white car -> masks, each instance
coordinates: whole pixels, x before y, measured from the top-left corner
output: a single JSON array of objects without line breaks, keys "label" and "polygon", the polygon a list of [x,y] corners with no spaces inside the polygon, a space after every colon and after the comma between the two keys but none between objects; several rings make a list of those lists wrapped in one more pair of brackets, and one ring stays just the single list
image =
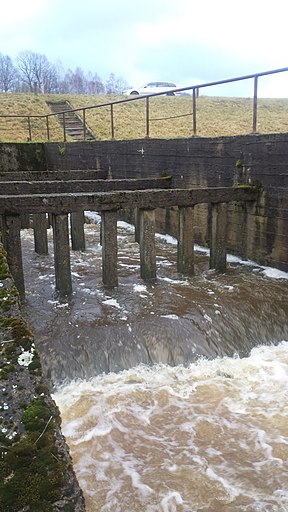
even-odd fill
[{"label": "white car", "polygon": [[166,82],[151,82],[146,85],[141,87],[131,88],[124,91],[123,90],[123,94],[128,95],[146,95],[154,93],[166,92],[167,97],[168,96],[174,96],[176,93],[172,90],[177,88],[177,87],[174,83]]}]

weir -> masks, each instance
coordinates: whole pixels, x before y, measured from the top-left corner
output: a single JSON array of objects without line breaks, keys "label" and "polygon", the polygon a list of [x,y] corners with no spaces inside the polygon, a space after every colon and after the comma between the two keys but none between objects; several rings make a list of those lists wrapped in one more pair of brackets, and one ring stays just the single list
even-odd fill
[{"label": "weir", "polygon": [[102,215],[102,274],[103,284],[110,288],[118,285],[117,266],[117,223],[118,211],[134,210],[138,219],[136,237],[140,245],[140,275],[147,282],[153,282],[156,278],[155,219],[155,210],[159,208],[178,207],[178,228],[177,272],[187,275],[194,275],[193,234],[193,207],[202,203],[211,205],[210,262],[210,267],[220,272],[226,271],[226,244],[227,204],[231,202],[243,202],[251,205],[257,200],[258,193],[255,187],[243,187],[171,188],[171,178],[107,180],[81,180],[74,170],[74,180],[34,181],[30,182],[17,180],[1,182],[0,213],[2,220],[3,240],[12,274],[21,296],[25,296],[25,287],[22,260],[20,231],[21,227],[21,217],[33,214],[33,222],[35,242],[35,251],[39,254],[48,254],[47,234],[48,218],[52,219],[56,289],[63,295],[69,295],[72,291],[68,221],[70,215],[72,250],[85,250],[84,210],[99,211]]}]

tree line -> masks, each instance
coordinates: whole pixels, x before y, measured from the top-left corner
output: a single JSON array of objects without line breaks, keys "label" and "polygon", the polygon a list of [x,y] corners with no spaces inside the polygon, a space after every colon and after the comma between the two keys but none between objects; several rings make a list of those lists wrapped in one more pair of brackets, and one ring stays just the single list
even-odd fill
[{"label": "tree line", "polygon": [[96,72],[92,72],[84,73],[81,67],[77,67],[73,70],[69,69],[65,71],[61,63],[54,64],[49,61],[46,56],[29,50],[26,50],[19,53],[13,62],[9,55],[5,55],[0,52],[0,92],[24,92],[43,93],[86,94],[107,94],[120,93],[128,87],[128,83],[120,77],[116,77],[114,73],[111,73],[105,83]]}]

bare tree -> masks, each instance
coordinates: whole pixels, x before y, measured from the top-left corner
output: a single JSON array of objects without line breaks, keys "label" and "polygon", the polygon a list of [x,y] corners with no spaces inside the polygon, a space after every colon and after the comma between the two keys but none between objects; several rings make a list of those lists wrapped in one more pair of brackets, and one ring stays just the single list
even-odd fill
[{"label": "bare tree", "polygon": [[97,73],[94,73],[94,76],[90,70],[87,74],[87,93],[90,94],[101,94],[105,93],[105,87],[101,79]]},{"label": "bare tree", "polygon": [[79,65],[74,71],[69,68],[66,72],[59,60],[56,64],[51,64],[45,55],[26,50],[19,53],[14,64],[9,56],[0,54],[0,91],[30,92],[49,93],[80,94],[103,94],[106,92],[110,94],[120,93],[128,87],[128,83],[121,77],[117,77],[112,72],[105,84],[97,73],[89,71],[86,75]]},{"label": "bare tree", "polygon": [[59,83],[59,92],[63,94],[71,94],[72,92],[72,81],[73,71],[70,69],[68,69],[60,80]]},{"label": "bare tree", "polygon": [[46,93],[58,93],[59,91],[59,74],[56,66],[51,64],[50,64],[49,68],[43,71],[43,92]]},{"label": "bare tree", "polygon": [[63,93],[74,94],[84,94],[86,91],[86,79],[82,70],[80,67],[77,67],[75,71],[73,71],[70,69],[66,72],[62,80],[60,81],[59,92]]},{"label": "bare tree", "polygon": [[29,51],[22,51],[17,58],[17,65],[22,82],[28,91],[33,92],[53,92],[53,89],[57,89],[57,79],[55,66],[52,66],[45,55],[44,55]]},{"label": "bare tree", "polygon": [[86,90],[86,79],[84,75],[83,70],[79,67],[77,67],[72,75],[73,91],[76,94],[85,94]]},{"label": "bare tree", "polygon": [[85,75],[83,71],[80,67],[77,67],[74,72],[70,69],[65,73],[63,78],[59,82],[59,93],[78,94],[101,94],[105,92],[105,87],[101,79],[97,73],[92,74],[91,70]]},{"label": "bare tree", "polygon": [[128,83],[121,77],[116,77],[114,73],[111,73],[106,83],[106,90],[107,94],[120,93],[122,93],[123,90],[128,88]]},{"label": "bare tree", "polygon": [[12,91],[15,90],[17,72],[12,60],[8,55],[4,55],[0,53],[0,90],[4,92]]}]

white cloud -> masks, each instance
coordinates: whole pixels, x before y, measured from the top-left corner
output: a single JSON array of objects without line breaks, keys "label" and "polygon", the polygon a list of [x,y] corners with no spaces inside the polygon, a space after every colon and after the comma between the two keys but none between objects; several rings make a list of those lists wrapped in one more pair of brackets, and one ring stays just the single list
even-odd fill
[{"label": "white cloud", "polygon": [[[30,23],[38,18],[49,6],[49,0],[15,0],[8,2],[2,2],[1,8],[1,12],[0,25],[4,27],[11,28],[18,25],[22,27],[25,31],[25,24],[27,21]],[[7,27],[7,23],[9,26]]]},{"label": "white cloud", "polygon": [[[23,50],[29,50],[44,54],[53,62],[61,60],[65,69],[80,66],[86,71],[95,71],[105,80],[111,71],[135,85],[152,80],[169,80],[181,85],[217,80],[285,66],[287,62],[286,23],[288,12],[287,0],[274,0],[273,5],[259,0],[235,2],[231,0],[204,0],[200,1],[184,0],[146,0],[144,4],[131,3],[131,0],[97,2],[93,0],[85,0],[85,5],[71,0],[16,0],[1,5],[0,32],[0,51],[13,57]],[[265,86],[270,95],[275,91],[275,79]],[[286,95],[285,82],[281,77],[283,83],[281,95]],[[250,89],[243,85],[243,91]]]}]

